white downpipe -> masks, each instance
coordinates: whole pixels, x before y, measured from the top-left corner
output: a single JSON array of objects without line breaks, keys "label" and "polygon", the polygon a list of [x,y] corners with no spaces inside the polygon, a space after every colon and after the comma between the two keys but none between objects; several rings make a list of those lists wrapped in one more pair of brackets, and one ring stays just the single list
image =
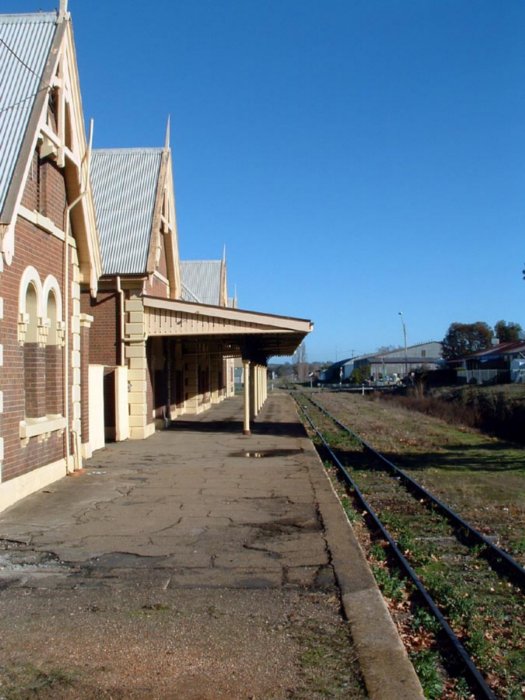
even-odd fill
[{"label": "white downpipe", "polygon": [[121,278],[118,274],[116,279],[117,285],[117,292],[119,293],[120,305],[119,311],[120,329],[120,350],[119,357],[121,366],[125,366],[125,358],[124,323],[124,305],[125,301],[124,296],[124,292],[121,286]]},{"label": "white downpipe", "polygon": [[[70,215],[73,208],[81,201],[88,191],[90,158],[92,145],[93,131],[93,118],[90,122],[89,142],[87,150],[81,165],[86,161],[85,182],[81,184],[81,191],[77,198],[65,207],[65,234],[64,257],[63,261],[64,265],[64,298],[65,330],[64,367],[64,408],[66,424],[65,429],[66,453],[66,474],[70,474],[70,440],[71,430],[70,425],[69,396],[70,392],[69,381],[69,300],[70,296],[69,285],[69,249]],[[75,438],[74,445],[74,451],[77,452],[77,441]],[[78,463],[79,456],[77,453],[74,457]]]}]

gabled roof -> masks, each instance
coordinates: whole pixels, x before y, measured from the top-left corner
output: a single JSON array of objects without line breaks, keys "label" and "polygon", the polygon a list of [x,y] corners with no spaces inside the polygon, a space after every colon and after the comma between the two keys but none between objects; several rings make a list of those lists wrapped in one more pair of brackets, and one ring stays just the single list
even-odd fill
[{"label": "gabled roof", "polygon": [[0,117],[0,213],[4,215],[4,207],[24,138],[36,100],[40,93],[46,92],[49,86],[43,80],[50,51],[57,29],[57,13],[0,15]]},{"label": "gabled roof", "polygon": [[516,341],[507,341],[476,352],[468,355],[460,359],[475,359],[473,358],[487,359],[512,354],[525,353],[525,341],[521,340]]},{"label": "gabled roof", "polygon": [[221,305],[222,260],[206,260],[204,261],[181,261],[180,264],[182,288],[181,300],[213,305]]},{"label": "gabled roof", "polygon": [[[355,359],[379,360],[386,359],[390,357],[395,360],[402,355],[403,359],[405,355],[405,347],[399,347],[394,349],[383,352],[377,352],[365,355],[362,355]],[[410,358],[410,352],[418,348],[429,345],[438,345],[441,349],[442,344],[441,341],[431,341],[419,343],[407,346],[406,351]],[[413,357],[421,360],[421,356],[414,355]],[[426,359],[430,359],[429,355]]]},{"label": "gabled roof", "polygon": [[162,161],[165,150],[161,148],[138,148],[136,149],[94,149],[92,154],[91,177],[102,256],[103,274],[138,274],[146,272]]},{"label": "gabled roof", "polygon": [[[59,14],[47,13],[0,15],[0,228],[1,252],[6,265],[11,265],[15,254],[15,230],[19,215],[24,216],[22,200],[35,149],[39,149],[41,156],[53,160],[63,172],[66,183],[68,202],[76,201],[78,205],[71,210],[72,231],[77,243],[81,282],[89,285],[91,292],[95,294],[101,267],[100,255],[91,190],[86,186],[87,162],[87,146],[71,20],[66,0],[61,0]],[[49,108],[52,99],[53,107]]]}]

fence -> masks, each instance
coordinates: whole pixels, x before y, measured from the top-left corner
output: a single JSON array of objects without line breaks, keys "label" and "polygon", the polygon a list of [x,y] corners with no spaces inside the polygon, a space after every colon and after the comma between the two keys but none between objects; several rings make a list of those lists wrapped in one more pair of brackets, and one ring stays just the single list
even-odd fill
[{"label": "fence", "polygon": [[457,371],[458,382],[461,383],[486,385],[484,384],[501,384],[510,382],[510,371],[501,369],[464,369],[462,368]]}]

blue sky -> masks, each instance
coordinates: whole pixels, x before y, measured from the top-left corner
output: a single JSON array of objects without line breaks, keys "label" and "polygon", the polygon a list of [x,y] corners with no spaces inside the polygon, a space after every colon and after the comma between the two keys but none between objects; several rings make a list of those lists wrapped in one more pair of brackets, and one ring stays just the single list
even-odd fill
[{"label": "blue sky", "polygon": [[[450,323],[507,320],[525,325],[525,236],[525,1],[517,0],[159,0],[150,4],[119,0],[108,3],[70,0],[86,119],[95,118],[95,147],[162,146],[167,117],[170,113],[180,251],[183,259],[218,258],[226,245],[230,290],[236,288],[241,308],[313,319],[316,329],[306,342],[309,360],[334,360],[404,342],[398,311],[403,311],[409,344],[443,338]],[[55,9],[56,3],[3,0],[2,12]]]}]

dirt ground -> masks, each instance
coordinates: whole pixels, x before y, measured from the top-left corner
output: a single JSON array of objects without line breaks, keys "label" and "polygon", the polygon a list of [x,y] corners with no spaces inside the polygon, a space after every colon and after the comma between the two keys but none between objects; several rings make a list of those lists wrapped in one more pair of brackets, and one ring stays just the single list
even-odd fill
[{"label": "dirt ground", "polygon": [[0,612],[5,628],[0,643],[0,698],[12,699],[33,698],[182,698],[190,700],[296,698],[363,698],[366,693],[361,689],[347,627],[340,614],[336,591],[190,589],[153,589],[146,575],[134,579],[123,572],[116,578],[82,578],[49,572],[5,588],[0,594]]},{"label": "dirt ground", "polygon": [[[251,437],[242,435],[242,402],[236,398],[217,405],[209,413],[185,421],[144,441],[117,443],[97,452],[80,476],[59,480],[0,515],[0,700],[44,699],[131,698],[200,700],[366,698],[342,607],[324,521],[342,514],[315,454],[309,446],[290,397],[270,397]],[[351,536],[344,522],[343,538]]]}]

